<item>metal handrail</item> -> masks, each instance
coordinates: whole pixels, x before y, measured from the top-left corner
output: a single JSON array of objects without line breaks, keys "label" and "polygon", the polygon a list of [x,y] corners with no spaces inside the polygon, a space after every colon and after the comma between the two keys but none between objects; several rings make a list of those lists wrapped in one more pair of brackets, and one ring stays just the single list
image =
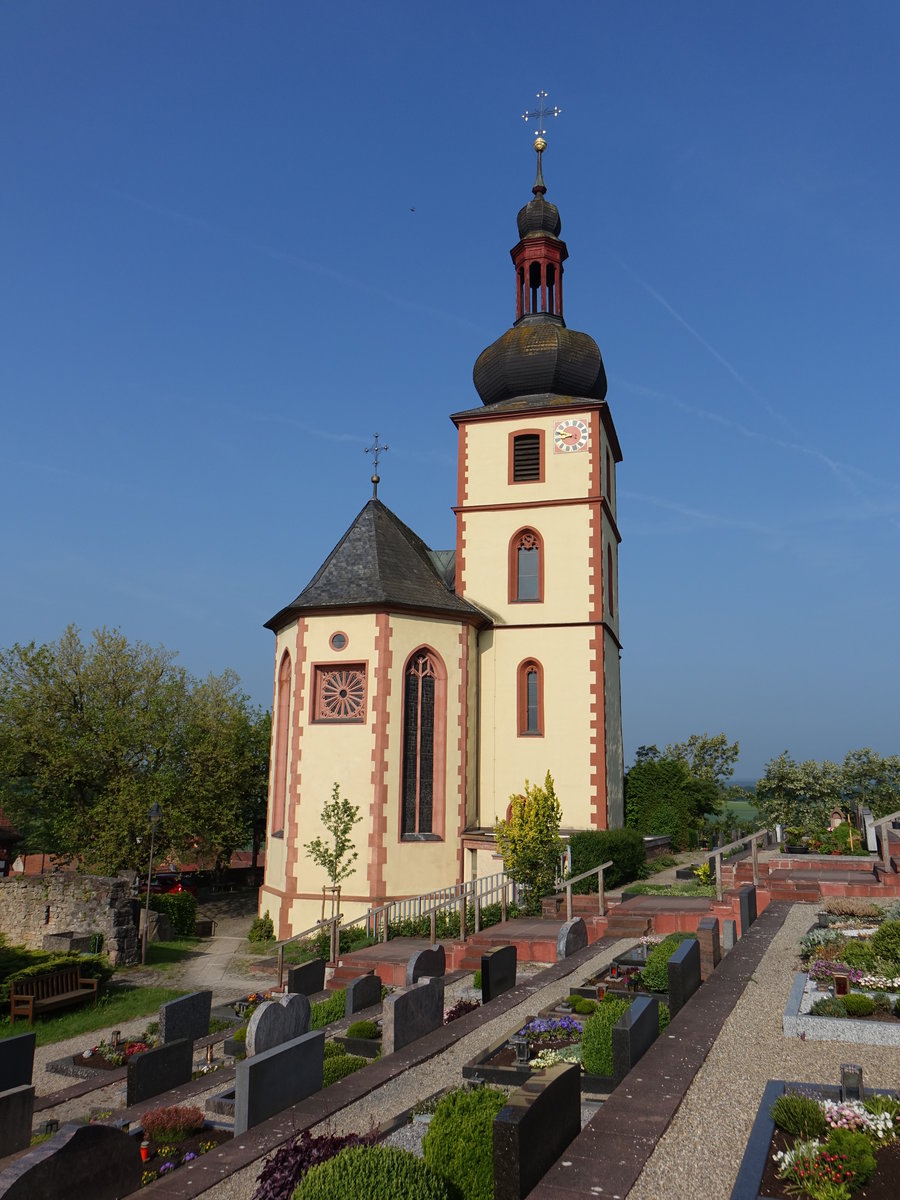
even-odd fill
[{"label": "metal handrail", "polygon": [[336,961],[334,956],[335,950],[335,926],[339,929],[342,915],[338,914],[333,917],[320,920],[315,925],[276,944],[278,951],[278,972],[279,980],[278,985],[279,989],[283,987],[284,959],[284,947],[292,942],[305,938],[326,926],[331,926],[330,951],[332,961]]},{"label": "metal handrail", "polygon": [[758,853],[757,838],[768,836],[768,828],[763,828],[751,834],[747,835],[713,851],[710,857],[714,857],[716,880],[716,892],[718,901],[723,900],[722,873],[722,855],[728,851],[744,845],[749,841],[751,845],[752,869],[754,886],[758,885],[759,878],[758,871]]},{"label": "metal handrail", "polygon": [[[882,862],[885,869],[890,869],[890,863],[889,840],[887,836],[887,828],[889,824],[900,818],[900,810],[897,811],[872,823],[879,838],[881,845]],[[880,836],[878,832],[880,829]]]},{"label": "metal handrail", "polygon": [[573,916],[572,886],[595,874],[598,876],[598,886],[599,916],[605,916],[605,898],[603,872],[614,864],[611,860],[578,875],[564,880],[563,882],[566,888],[566,901],[567,921],[571,921]]}]

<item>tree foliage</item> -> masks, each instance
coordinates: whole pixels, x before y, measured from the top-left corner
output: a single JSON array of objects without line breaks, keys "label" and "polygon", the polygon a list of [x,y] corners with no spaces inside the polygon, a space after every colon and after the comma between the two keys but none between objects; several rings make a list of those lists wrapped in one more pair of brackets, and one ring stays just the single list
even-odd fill
[{"label": "tree foliage", "polygon": [[626,825],[646,836],[670,835],[675,846],[685,848],[706,814],[718,812],[719,806],[719,791],[713,780],[695,777],[682,759],[662,757],[657,759],[647,759],[630,767],[625,779],[625,803]]},{"label": "tree foliage", "polygon": [[532,914],[540,911],[542,897],[554,891],[559,861],[564,845],[559,833],[562,811],[549,770],[542,785],[532,785],[526,780],[524,795],[512,795],[510,819],[498,821],[495,827],[496,840],[506,871],[525,890],[525,911]]},{"label": "tree foliage", "polygon": [[341,798],[339,785],[336,781],[333,785],[331,800],[323,806],[321,821],[332,838],[330,844],[318,838],[305,845],[306,854],[320,867],[326,871],[332,886],[336,886],[355,871],[354,863],[359,853],[353,848],[352,829],[360,820],[359,806],[352,805],[349,800]]},{"label": "tree foliage", "polygon": [[830,815],[835,808],[846,811],[858,804],[869,807],[876,818],[900,809],[900,759],[896,756],[883,757],[869,748],[849,751],[841,765],[828,760],[820,762],[809,760],[797,764],[786,750],[768,763],[764,774],[757,784],[754,803],[768,824],[780,824],[810,833],[828,826]]},{"label": "tree foliage", "polygon": [[25,836],[25,848],[78,859],[87,870],[110,874],[126,868],[146,870],[150,847],[148,811],[155,801],[164,814],[156,838],[157,863],[170,853],[181,861],[212,866],[249,841],[254,823],[265,817],[270,725],[269,715],[251,707],[233,671],[198,682],[176,664],[174,651],[129,641],[118,629],[99,629],[86,646],[77,628],[70,625],[56,643],[17,645],[0,651],[0,806]]},{"label": "tree foliage", "polygon": [[718,735],[693,734],[684,742],[667,745],[662,757],[669,759],[677,759],[683,761],[696,779],[710,781],[723,788],[733,775],[735,765],[739,756],[739,742],[729,743],[723,731]]}]

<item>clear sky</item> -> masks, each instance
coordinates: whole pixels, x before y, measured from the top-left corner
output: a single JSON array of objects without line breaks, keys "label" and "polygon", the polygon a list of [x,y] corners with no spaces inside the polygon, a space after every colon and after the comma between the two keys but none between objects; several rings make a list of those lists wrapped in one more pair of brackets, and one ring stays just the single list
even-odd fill
[{"label": "clear sky", "polygon": [[435,549],[454,544],[455,441],[448,413],[477,404],[470,371],[479,352],[512,323],[515,216],[533,182],[532,132],[519,117],[541,87],[564,112],[549,128],[544,174],[570,251],[565,284],[566,323],[595,336],[607,366],[610,405],[625,456],[618,475],[623,710],[627,762],[638,745],[724,730],[743,747],[737,775],[754,776],[774,754],[840,759],[853,746],[898,752],[900,541],[900,231],[900,8],[895,1],[564,3],[302,3],[298,0],[6,0],[0,6],[0,413],[2,417],[0,643],[55,640],[67,624],[119,626],[128,637],[171,647],[194,675],[234,667],[255,702],[271,704],[273,636],[261,625],[301,590],[369,497],[371,465],[363,453],[376,429],[389,444],[379,496]]}]

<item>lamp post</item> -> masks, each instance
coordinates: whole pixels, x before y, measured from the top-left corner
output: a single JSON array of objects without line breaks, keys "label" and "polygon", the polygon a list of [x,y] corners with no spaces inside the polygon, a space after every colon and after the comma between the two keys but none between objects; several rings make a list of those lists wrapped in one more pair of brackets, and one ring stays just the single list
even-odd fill
[{"label": "lamp post", "polygon": [[143,931],[141,963],[145,966],[147,959],[148,938],[149,930],[149,906],[155,836],[156,831],[161,819],[162,813],[158,803],[154,802],[148,814],[151,830],[151,839],[146,898],[145,918]]}]

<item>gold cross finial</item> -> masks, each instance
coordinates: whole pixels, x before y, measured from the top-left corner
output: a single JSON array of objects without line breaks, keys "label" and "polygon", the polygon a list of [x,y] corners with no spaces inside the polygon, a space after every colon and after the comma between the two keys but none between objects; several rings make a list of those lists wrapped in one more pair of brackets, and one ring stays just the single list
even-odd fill
[{"label": "gold cross finial", "polygon": [[379,445],[379,433],[375,431],[374,438],[374,445],[364,449],[366,454],[373,453],[373,458],[374,472],[371,477],[371,481],[373,485],[373,498],[377,498],[377,489],[380,478],[378,471],[379,456],[386,452],[391,448],[386,444]]},{"label": "gold cross finial", "polygon": [[537,122],[537,127],[534,131],[536,139],[534,147],[539,153],[547,146],[543,136],[546,132],[545,121],[547,117],[558,117],[562,111],[558,106],[548,107],[544,104],[549,95],[544,89],[536,94],[539,104],[537,110],[523,112],[522,118],[526,123],[533,120]]}]

